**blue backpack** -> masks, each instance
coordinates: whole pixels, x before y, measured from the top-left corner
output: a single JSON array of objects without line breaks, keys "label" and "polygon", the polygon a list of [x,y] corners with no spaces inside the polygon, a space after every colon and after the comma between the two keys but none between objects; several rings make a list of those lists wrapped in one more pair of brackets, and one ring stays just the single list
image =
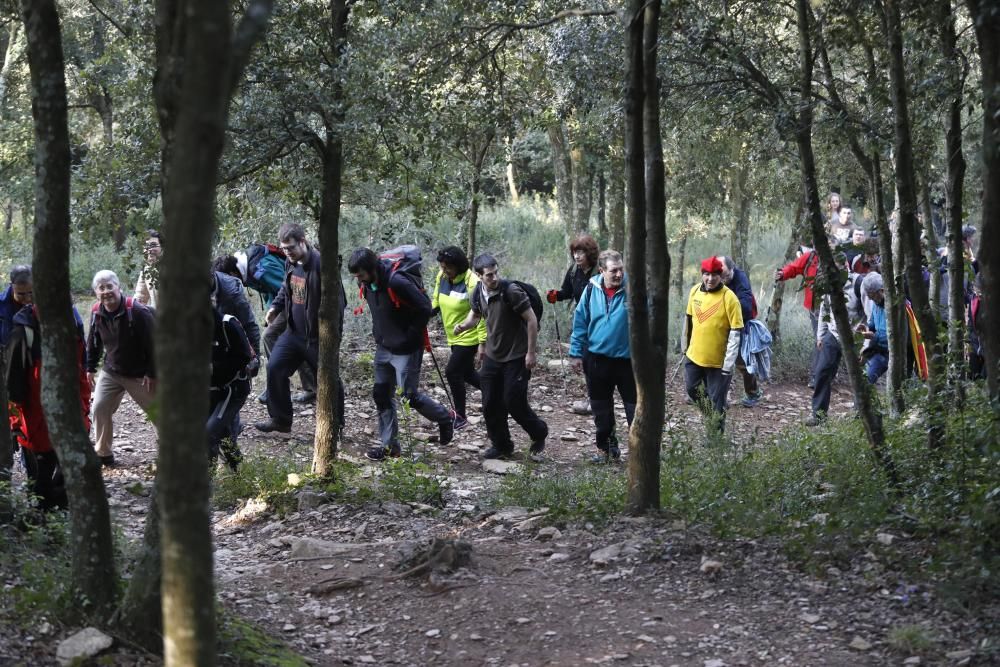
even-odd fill
[{"label": "blue backpack", "polygon": [[247,259],[246,286],[257,291],[265,302],[265,308],[269,305],[283,285],[285,277],[285,267],[286,257],[283,251],[276,246],[269,244],[256,243],[250,245],[246,251]]}]

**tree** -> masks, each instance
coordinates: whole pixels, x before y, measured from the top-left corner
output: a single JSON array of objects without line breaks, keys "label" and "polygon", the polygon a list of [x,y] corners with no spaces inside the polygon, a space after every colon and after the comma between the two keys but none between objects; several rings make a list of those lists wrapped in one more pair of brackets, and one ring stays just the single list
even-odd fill
[{"label": "tree", "polygon": [[79,595],[82,608],[99,619],[108,619],[115,603],[116,583],[110,516],[100,463],[92,447],[80,413],[77,354],[77,332],[72,313],[69,275],[70,189],[70,145],[61,30],[54,0],[22,0],[21,7],[24,22],[31,79],[35,142],[35,231],[33,259],[35,300],[42,329],[43,386],[42,397],[47,426],[63,470],[70,503],[72,554],[72,583]]},{"label": "tree", "polygon": [[625,15],[626,26],[627,82],[625,96],[625,160],[627,172],[628,222],[627,268],[629,275],[628,297],[631,357],[637,388],[637,406],[629,437],[629,477],[627,506],[631,512],[640,513],[659,508],[659,456],[664,422],[665,366],[668,344],[667,338],[670,259],[666,242],[664,165],[660,131],[657,45],[661,10],[661,1],[631,0]]}]

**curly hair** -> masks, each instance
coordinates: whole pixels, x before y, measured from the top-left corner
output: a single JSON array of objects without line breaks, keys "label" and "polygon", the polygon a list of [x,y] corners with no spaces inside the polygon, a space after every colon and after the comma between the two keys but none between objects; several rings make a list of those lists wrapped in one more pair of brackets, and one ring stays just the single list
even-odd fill
[{"label": "curly hair", "polygon": [[594,238],[588,234],[581,234],[572,241],[569,246],[570,253],[573,254],[578,250],[583,251],[589,265],[593,267],[597,265],[599,254],[598,246]]}]

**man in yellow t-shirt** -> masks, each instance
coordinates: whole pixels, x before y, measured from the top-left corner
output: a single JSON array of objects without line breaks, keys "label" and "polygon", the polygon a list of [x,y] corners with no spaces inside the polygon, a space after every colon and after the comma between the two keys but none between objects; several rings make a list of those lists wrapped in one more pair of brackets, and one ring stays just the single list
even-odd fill
[{"label": "man in yellow t-shirt", "polygon": [[692,400],[697,402],[706,399],[715,414],[708,424],[711,431],[717,422],[719,434],[724,428],[724,419],[733,370],[739,354],[740,332],[744,325],[740,303],[734,292],[725,286],[722,279],[723,267],[721,260],[713,256],[701,262],[702,282],[691,289],[686,310],[685,331],[686,350],[685,375],[687,393]]}]

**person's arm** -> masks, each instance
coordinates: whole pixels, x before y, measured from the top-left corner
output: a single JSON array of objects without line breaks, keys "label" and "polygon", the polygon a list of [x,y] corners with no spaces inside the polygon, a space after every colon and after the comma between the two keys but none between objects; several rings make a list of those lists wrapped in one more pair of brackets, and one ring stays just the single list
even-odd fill
[{"label": "person's arm", "polygon": [[740,351],[741,335],[744,325],[741,306],[739,301],[736,297],[735,293],[731,293],[725,295],[725,306],[727,314],[729,320],[730,330],[727,342],[726,354],[724,360],[722,370],[725,373],[732,374],[736,361],[739,356]]},{"label": "person's arm", "polygon": [[134,298],[144,305],[149,305],[151,298],[149,287],[146,280],[147,267],[145,265],[140,271],[134,292]]},{"label": "person's arm", "polygon": [[752,319],[753,295],[752,288],[750,284],[748,276],[744,273],[741,278],[734,291],[740,305],[744,325]]},{"label": "person's arm", "polygon": [[[481,316],[473,310],[470,311],[466,318],[463,322],[456,324],[453,330],[454,334],[457,335],[473,328],[479,323]],[[485,342],[485,335],[483,339]]]},{"label": "person's arm", "polygon": [[255,356],[255,351],[252,349],[250,341],[243,327],[238,319],[234,318],[228,320],[225,324],[227,328],[227,336],[230,342],[230,353],[234,361],[234,365],[240,368],[245,368]]},{"label": "person's arm", "polygon": [[[26,350],[27,343],[22,326],[13,326],[6,350],[7,361],[6,368],[6,375],[3,379],[6,384],[8,401],[22,405],[28,397],[27,369],[25,363],[26,356],[30,356],[30,350]],[[6,428],[6,425],[0,425],[0,427]]]},{"label": "person's arm", "polygon": [[556,300],[561,301],[571,299],[573,298],[573,285],[572,278],[575,267],[571,266],[567,271],[564,277],[564,280],[561,287],[556,294]]},{"label": "person's arm", "polygon": [[283,281],[282,285],[277,294],[272,301],[267,313],[265,315],[265,324],[270,324],[277,315],[285,309],[287,296],[285,288],[285,284]]},{"label": "person's arm", "polygon": [[99,362],[100,363],[103,350],[103,343],[98,330],[98,318],[94,317],[92,326],[91,326],[87,336],[86,359],[86,369],[88,379],[93,387],[96,381],[96,375]]},{"label": "person's arm", "polygon": [[135,321],[142,324],[138,327],[142,345],[148,360],[147,372],[143,379],[143,383],[151,393],[155,393],[156,381],[155,354],[154,342],[155,332],[155,320],[152,312],[147,309],[141,308],[135,308],[133,313]]},{"label": "person's arm", "polygon": [[822,298],[818,316],[818,322],[816,336],[816,348],[821,347],[822,341],[831,324],[830,321],[831,313],[829,305],[830,303],[830,298],[827,294]]},{"label": "person's arm", "polygon": [[538,325],[538,321],[532,308],[529,306],[520,314],[527,324],[528,346],[528,350],[525,359],[525,366],[529,370],[534,368],[537,362],[537,354],[536,349],[537,345]]},{"label": "person's arm", "polygon": [[810,259],[813,253],[811,250],[801,255],[793,261],[787,264],[776,272],[775,276],[776,280],[783,281],[799,276],[803,274]]},{"label": "person's arm", "polygon": [[248,341],[251,348],[255,356],[260,356],[260,329],[257,323],[251,306],[242,290],[240,290],[234,294],[235,302],[235,314],[240,324],[244,336]]},{"label": "person's arm", "polygon": [[589,285],[584,291],[579,304],[574,312],[572,329],[570,340],[569,356],[574,367],[579,370],[582,365],[582,357],[587,350],[589,342],[588,337],[590,314],[590,290],[592,289]]}]

